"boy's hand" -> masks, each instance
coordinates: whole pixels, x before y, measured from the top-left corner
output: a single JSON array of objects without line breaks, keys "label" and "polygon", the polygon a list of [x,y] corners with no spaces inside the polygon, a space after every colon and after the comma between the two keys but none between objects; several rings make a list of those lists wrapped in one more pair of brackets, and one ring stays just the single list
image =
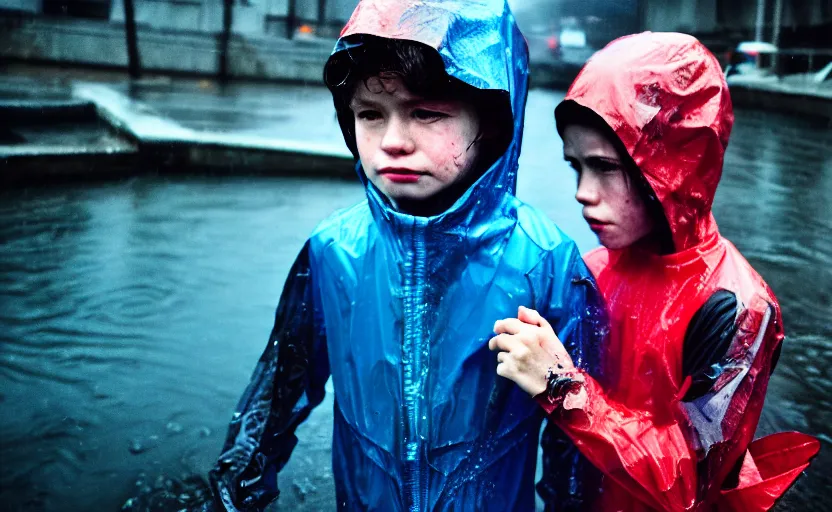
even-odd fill
[{"label": "boy's hand", "polygon": [[495,322],[494,332],[498,334],[489,341],[489,349],[498,352],[497,374],[513,381],[533,397],[547,390],[547,379],[550,369],[555,373],[577,373],[569,355],[548,322],[537,311],[520,306],[517,318],[509,318]]}]

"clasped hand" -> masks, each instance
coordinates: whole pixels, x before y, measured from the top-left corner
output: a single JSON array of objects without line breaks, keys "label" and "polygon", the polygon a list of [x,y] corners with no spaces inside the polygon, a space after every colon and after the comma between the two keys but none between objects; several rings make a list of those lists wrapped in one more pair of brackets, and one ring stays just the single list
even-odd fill
[{"label": "clasped hand", "polygon": [[520,306],[517,318],[509,318],[496,321],[494,328],[495,335],[489,342],[489,350],[497,352],[497,374],[511,380],[532,396],[536,396],[546,391],[550,373],[569,375],[577,381],[583,381],[582,375],[575,368],[570,356],[550,325],[537,311]]}]

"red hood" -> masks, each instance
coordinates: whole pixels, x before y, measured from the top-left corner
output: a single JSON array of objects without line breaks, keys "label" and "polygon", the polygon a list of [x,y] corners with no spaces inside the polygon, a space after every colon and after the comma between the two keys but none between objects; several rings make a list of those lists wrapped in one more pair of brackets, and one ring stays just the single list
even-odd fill
[{"label": "red hood", "polygon": [[645,32],[615,40],[592,57],[570,87],[566,98],[594,111],[613,129],[655,192],[664,209],[672,233],[676,252],[691,248],[709,239],[717,230],[711,211],[714,195],[721,175],[724,155],[734,118],[730,97],[721,67],[715,57],[694,37],[682,34]]}]

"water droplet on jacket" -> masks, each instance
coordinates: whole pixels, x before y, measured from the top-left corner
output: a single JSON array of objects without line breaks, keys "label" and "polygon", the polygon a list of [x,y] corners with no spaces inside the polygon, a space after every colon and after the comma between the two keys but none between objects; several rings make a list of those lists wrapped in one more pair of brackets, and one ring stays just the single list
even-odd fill
[{"label": "water droplet on jacket", "polygon": [[135,455],[143,453],[147,448],[141,442],[137,440],[130,441],[129,450],[130,452]]}]

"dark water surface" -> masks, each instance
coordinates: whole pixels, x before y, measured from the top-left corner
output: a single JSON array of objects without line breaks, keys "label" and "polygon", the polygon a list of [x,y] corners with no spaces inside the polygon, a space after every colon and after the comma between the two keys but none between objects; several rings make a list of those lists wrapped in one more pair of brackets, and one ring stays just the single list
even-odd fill
[{"label": "dark water surface", "polygon": [[[114,183],[0,191],[0,509],[7,511],[117,510],[136,490],[136,480],[151,482],[160,475],[204,474],[219,451],[230,414],[265,343],[286,272],[309,232],[330,212],[360,200],[364,192],[357,182],[298,178],[149,177]],[[739,111],[715,210],[720,227],[768,281],[783,304],[788,340],[771,385],[761,432],[795,429],[821,436],[823,453],[778,509],[825,511],[832,485],[832,307],[832,158],[830,129],[803,120],[753,111]],[[574,201],[574,175],[561,160],[561,147],[550,118],[558,93],[532,92],[518,194],[543,209],[587,250],[596,244]],[[278,509],[327,510],[334,508],[329,455],[332,395],[298,432],[302,442],[280,479],[283,492]]]}]

